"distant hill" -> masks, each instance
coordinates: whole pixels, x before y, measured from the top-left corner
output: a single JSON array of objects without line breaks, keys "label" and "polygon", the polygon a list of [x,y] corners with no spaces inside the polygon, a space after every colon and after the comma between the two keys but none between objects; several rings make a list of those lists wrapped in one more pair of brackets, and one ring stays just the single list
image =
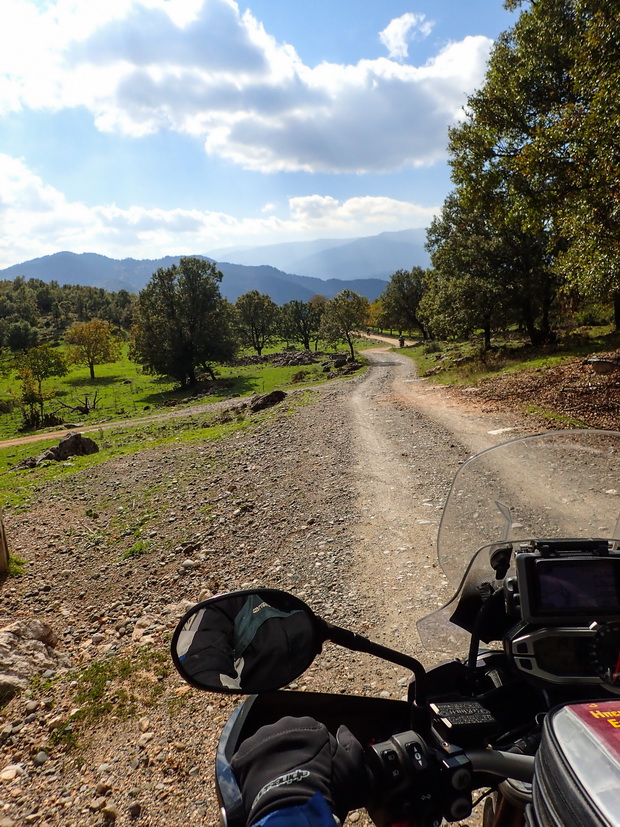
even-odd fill
[{"label": "distant hill", "polygon": [[354,239],[324,239],[308,242],[294,242],[256,247],[223,248],[209,251],[208,255],[217,260],[223,260],[245,265],[269,265],[290,273],[297,273],[322,279],[335,278],[345,280],[361,278],[375,278],[388,279],[392,273],[399,269],[410,269],[414,266],[429,267],[430,257],[424,248],[426,229],[411,229],[398,232],[386,232],[378,235]]},{"label": "distant hill", "polygon": [[[60,252],[55,254],[31,260],[0,270],[0,279],[12,280],[19,276],[40,279],[45,282],[56,281],[60,284],[78,284],[103,288],[112,291],[125,290],[136,293],[147,284],[152,274],[159,268],[166,268],[178,263],[182,256],[169,256],[156,260],[114,259],[94,253],[77,254],[70,252]],[[242,294],[254,289],[267,294],[278,304],[297,299],[306,301],[318,293],[331,298],[344,289],[351,289],[373,301],[385,290],[386,282],[379,279],[327,280],[290,274],[269,266],[247,266],[218,261],[217,267],[222,273],[221,294],[233,302]]]}]

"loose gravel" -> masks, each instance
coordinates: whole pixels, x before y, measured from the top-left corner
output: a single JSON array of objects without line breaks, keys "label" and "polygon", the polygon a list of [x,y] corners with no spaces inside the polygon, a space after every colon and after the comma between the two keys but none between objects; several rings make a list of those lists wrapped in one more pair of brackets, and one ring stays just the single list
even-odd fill
[{"label": "loose gravel", "polygon": [[[527,431],[527,423],[473,406],[417,379],[411,361],[396,353],[368,351],[372,368],[364,375],[287,398],[279,407],[253,417],[251,426],[217,442],[175,444],[108,462],[41,490],[38,503],[26,512],[5,515],[11,548],[26,564],[24,576],[3,582],[0,627],[24,617],[40,617],[54,628],[71,668],[43,676],[0,711],[0,827],[122,825],[214,825],[219,822],[212,775],[215,744],[236,700],[188,688],[172,668],[167,651],[175,624],[189,605],[214,593],[261,585],[285,589],[303,598],[321,616],[432,663],[443,654],[423,652],[415,631],[415,620],[445,602],[448,586],[436,563],[433,545],[442,506],[452,475],[470,452]],[[293,688],[400,698],[406,694],[407,671],[329,645]],[[353,813],[349,823],[368,824],[366,815]]]}]

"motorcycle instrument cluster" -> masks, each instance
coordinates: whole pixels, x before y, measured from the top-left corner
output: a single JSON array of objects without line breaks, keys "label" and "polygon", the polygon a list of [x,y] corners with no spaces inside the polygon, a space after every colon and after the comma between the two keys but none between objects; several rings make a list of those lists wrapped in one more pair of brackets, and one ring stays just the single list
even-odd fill
[{"label": "motorcycle instrument cluster", "polygon": [[579,543],[557,541],[539,542],[532,550],[516,553],[517,582],[510,585],[510,600],[519,606],[522,621],[506,641],[515,666],[533,678],[557,684],[593,685],[602,683],[608,690],[620,692],[620,554],[612,550],[606,541],[590,540]]}]

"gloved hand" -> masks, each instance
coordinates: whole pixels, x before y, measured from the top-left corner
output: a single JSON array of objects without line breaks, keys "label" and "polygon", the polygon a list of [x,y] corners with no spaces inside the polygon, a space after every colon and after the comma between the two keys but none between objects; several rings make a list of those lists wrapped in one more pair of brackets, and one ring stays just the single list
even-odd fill
[{"label": "gloved hand", "polygon": [[284,717],[277,722],[263,727],[243,743],[233,758],[231,764],[240,786],[247,816],[247,826],[253,824],[272,811],[305,803],[317,792],[321,793],[338,818],[343,821],[348,811],[366,805],[370,799],[372,777],[365,760],[362,746],[345,726],[340,726],[335,739],[324,725],[309,717]]}]

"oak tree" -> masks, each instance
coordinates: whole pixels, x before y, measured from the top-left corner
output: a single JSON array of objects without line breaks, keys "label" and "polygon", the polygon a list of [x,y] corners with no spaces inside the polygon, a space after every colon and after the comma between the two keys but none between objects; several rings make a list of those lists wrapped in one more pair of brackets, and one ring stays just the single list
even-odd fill
[{"label": "oak tree", "polygon": [[273,342],[278,335],[279,308],[268,295],[259,293],[256,289],[239,296],[235,304],[238,321],[239,331],[243,344],[253,348],[260,357],[264,347]]},{"label": "oak tree", "polygon": [[311,341],[315,339],[319,332],[323,306],[320,302],[306,302],[299,300],[293,300],[284,304],[281,308],[281,328],[285,338],[301,343],[305,350],[310,350]]},{"label": "oak tree", "polygon": [[425,288],[425,272],[422,267],[416,266],[410,272],[402,269],[393,273],[387,286],[381,297],[383,316],[390,328],[396,328],[401,332],[405,330],[409,332],[416,328],[420,330],[424,339],[428,338],[427,330],[419,313],[419,308]]},{"label": "oak tree", "polygon": [[121,343],[114,334],[110,324],[98,318],[95,318],[88,322],[77,322],[67,332],[65,337],[66,341],[70,346],[69,351],[69,359],[74,363],[88,366],[91,380],[95,379],[94,366],[118,361],[121,354]]},{"label": "oak tree", "polygon": [[209,363],[226,361],[234,356],[236,345],[232,322],[231,306],[220,294],[219,286],[222,276],[212,261],[191,257],[181,258],[179,265],[158,269],[153,275],[148,285],[140,292],[136,305],[131,347],[131,357],[142,364],[147,372],[170,376],[178,380],[182,387],[197,383],[196,371],[199,366],[209,370]]},{"label": "oak tree", "polygon": [[55,396],[55,390],[44,391],[42,386],[43,381],[54,376],[62,377],[69,371],[65,356],[47,343],[30,349],[18,359],[18,377],[22,384],[21,393],[17,400],[22,409],[25,423],[27,427],[37,427],[44,423],[45,416],[45,402]]},{"label": "oak tree", "polygon": [[343,341],[349,345],[351,359],[354,360],[354,332],[366,326],[370,305],[368,299],[346,288],[336,296],[326,302],[321,323],[321,335],[325,340],[332,342]]}]

